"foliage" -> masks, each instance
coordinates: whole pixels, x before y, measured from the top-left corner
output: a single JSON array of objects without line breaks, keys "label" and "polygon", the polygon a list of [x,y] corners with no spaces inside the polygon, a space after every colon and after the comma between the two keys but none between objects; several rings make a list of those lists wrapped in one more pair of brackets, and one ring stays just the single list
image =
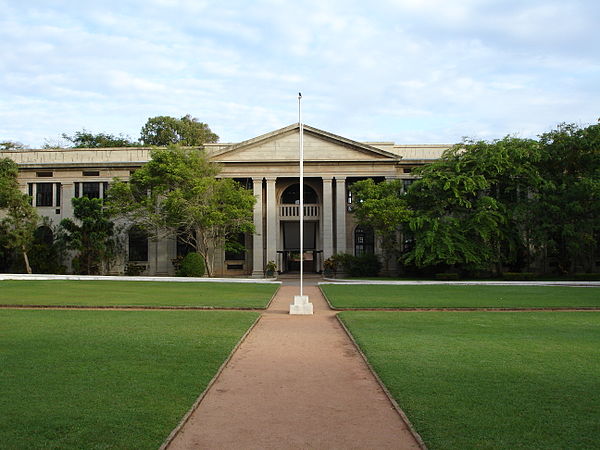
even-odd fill
[{"label": "foliage", "polygon": [[8,247],[21,253],[27,273],[32,274],[32,269],[29,263],[28,253],[34,240],[34,233],[36,229],[39,218],[37,212],[30,202],[30,197],[20,191],[17,180],[18,168],[15,162],[8,158],[4,158],[0,160],[0,211],[4,211],[4,217],[0,221],[0,230],[5,236],[5,243]]},{"label": "foliage", "polygon": [[67,280],[11,281],[0,281],[0,304],[22,305],[75,306],[163,306],[167,307],[178,306],[226,308],[265,308],[277,288],[277,284],[257,283],[186,282],[108,281],[75,281]]},{"label": "foliage", "polygon": [[352,277],[373,277],[378,275],[381,270],[381,263],[377,255],[369,253],[367,253],[357,256],[340,252],[332,257],[336,269],[345,272]]},{"label": "foliage", "polygon": [[159,116],[148,119],[141,131],[140,141],[147,145],[166,146],[174,144],[178,144],[184,146],[201,146],[207,143],[217,142],[219,138],[216,134],[212,132],[207,124],[200,122],[189,114],[179,119],[167,116]]},{"label": "foliage", "polygon": [[398,237],[401,226],[410,220],[412,214],[403,195],[403,187],[402,180],[391,180],[376,184],[372,179],[357,181],[351,187],[354,200],[353,207],[353,212],[359,224],[371,227],[380,240],[386,259],[400,252],[400,247]]},{"label": "foliage", "polygon": [[20,142],[7,140],[8,141],[1,141],[0,144],[0,151],[5,151],[22,150],[27,148],[27,146]]},{"label": "foliage", "polygon": [[106,133],[99,133],[95,134],[84,129],[81,131],[76,131],[72,137],[64,133],[61,135],[63,139],[71,143],[72,148],[96,148],[119,147],[128,147],[141,146],[138,142],[133,141],[127,136],[120,134],[118,136]]},{"label": "foliage", "polygon": [[246,311],[131,311],[4,311],[0,312],[2,327],[2,362],[0,368],[3,390],[0,402],[0,441],[3,448],[118,449],[157,449],[179,422],[214,376],[243,334],[257,318],[258,313]]},{"label": "foliage", "polygon": [[125,268],[124,273],[127,276],[139,276],[143,274],[147,269],[147,265],[141,264],[131,263],[131,262],[126,264]]},{"label": "foliage", "polygon": [[600,447],[600,434],[596,431],[600,420],[600,331],[597,315],[584,312],[556,312],[532,313],[438,312],[418,313],[396,312],[347,312],[339,314],[342,320],[350,330],[371,364],[430,449],[503,449],[515,447],[533,449],[588,449]]},{"label": "foliage", "polygon": [[167,149],[156,149],[151,152],[152,159],[140,169],[134,172],[128,183],[115,182],[109,192],[109,207],[112,214],[122,216],[137,224],[155,238],[178,234],[182,240],[188,244],[205,258],[207,274],[212,277],[216,251],[225,248],[226,242],[232,240],[239,232],[253,232],[253,207],[256,200],[251,191],[245,189],[232,179],[215,179],[220,168],[209,161],[205,153],[200,150],[189,150],[174,146]]},{"label": "foliage", "polygon": [[61,221],[60,226],[63,232],[63,238],[67,249],[76,251],[77,255],[72,262],[75,272],[81,274],[94,274],[105,273],[111,263],[117,255],[119,250],[119,244],[116,237],[114,224],[109,218],[107,212],[103,207],[103,201],[96,198],[81,197],[72,199],[74,221],[68,217]]},{"label": "foliage", "polygon": [[188,253],[183,259],[180,267],[177,272],[177,276],[184,277],[202,277],[205,272],[205,265],[202,256],[197,253]]}]

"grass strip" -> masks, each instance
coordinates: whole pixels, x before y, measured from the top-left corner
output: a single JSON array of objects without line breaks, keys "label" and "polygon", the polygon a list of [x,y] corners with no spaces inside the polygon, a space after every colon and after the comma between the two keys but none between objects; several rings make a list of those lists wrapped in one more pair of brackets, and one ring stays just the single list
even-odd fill
[{"label": "grass strip", "polygon": [[252,308],[265,308],[278,287],[274,284],[252,283],[193,283],[126,281],[79,281],[67,280],[21,281],[8,280],[0,282],[0,304],[5,305],[86,306],[140,306],[191,307]]},{"label": "grass strip", "polygon": [[204,389],[240,338],[258,316],[256,312],[225,311],[77,311],[1,310],[0,315],[1,330],[0,335],[0,441],[12,448],[158,448]]},{"label": "grass strip", "polygon": [[453,313],[449,312],[366,312],[344,311],[340,316],[393,396],[431,449],[501,448],[600,448],[600,313],[586,312]]},{"label": "grass strip", "polygon": [[343,285],[327,284],[320,286],[334,308],[340,308],[517,308],[600,307],[600,288],[552,286],[529,286],[435,285]]}]

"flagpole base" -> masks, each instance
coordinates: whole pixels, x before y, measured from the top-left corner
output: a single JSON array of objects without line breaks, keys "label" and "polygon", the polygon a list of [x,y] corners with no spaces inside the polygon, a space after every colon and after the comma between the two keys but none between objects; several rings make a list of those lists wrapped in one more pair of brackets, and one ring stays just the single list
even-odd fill
[{"label": "flagpole base", "polygon": [[309,302],[309,297],[305,295],[300,296],[299,294],[294,297],[294,303],[290,305],[290,310],[289,315],[313,315],[313,304]]}]

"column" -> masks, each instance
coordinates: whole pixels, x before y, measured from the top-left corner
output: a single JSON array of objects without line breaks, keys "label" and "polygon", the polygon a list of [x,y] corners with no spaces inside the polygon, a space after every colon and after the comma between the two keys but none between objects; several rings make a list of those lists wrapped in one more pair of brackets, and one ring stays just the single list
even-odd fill
[{"label": "column", "polygon": [[276,177],[266,177],[266,257],[266,261],[275,261],[277,264],[277,255],[276,251],[277,247],[277,205],[275,191],[276,181]]},{"label": "column", "polygon": [[337,253],[347,253],[346,232],[346,194],[345,177],[336,177],[336,233]]},{"label": "column", "polygon": [[262,278],[264,274],[263,247],[263,214],[262,177],[260,178],[253,178],[253,193],[257,200],[257,201],[254,207],[254,220],[255,232],[253,236],[253,268],[252,275],[253,277]]},{"label": "column", "polygon": [[332,177],[323,177],[323,185],[322,218],[323,222],[322,227],[322,236],[323,258],[326,259],[332,256],[334,252],[333,239],[333,206],[332,183]]}]

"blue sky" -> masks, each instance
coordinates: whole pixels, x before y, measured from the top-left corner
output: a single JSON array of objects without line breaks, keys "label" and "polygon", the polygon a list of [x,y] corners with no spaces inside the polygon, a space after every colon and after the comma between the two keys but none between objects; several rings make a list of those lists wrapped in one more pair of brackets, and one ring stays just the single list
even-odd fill
[{"label": "blue sky", "polygon": [[276,0],[241,1],[163,0],[128,1],[46,0],[0,0],[0,140],[15,140],[34,147],[84,128],[93,132],[123,133],[137,139],[146,118],[161,115],[180,117],[188,113],[209,124],[225,143],[244,140],[297,121],[297,92],[302,90],[304,123],[357,140],[409,143],[455,143],[465,136],[488,139],[499,138],[509,133],[524,137],[534,137],[561,122],[595,123],[600,115],[600,1],[508,0],[499,1],[467,0],[280,1]]}]

